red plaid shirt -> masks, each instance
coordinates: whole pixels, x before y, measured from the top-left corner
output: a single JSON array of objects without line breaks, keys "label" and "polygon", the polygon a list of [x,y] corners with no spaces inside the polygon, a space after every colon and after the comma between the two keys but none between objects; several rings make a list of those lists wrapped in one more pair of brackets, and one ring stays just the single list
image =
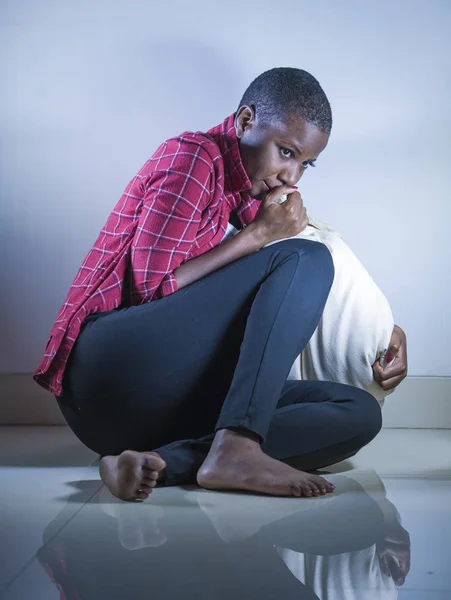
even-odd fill
[{"label": "red plaid shirt", "polygon": [[253,221],[260,205],[249,193],[252,185],[243,166],[235,131],[233,113],[221,124],[205,132],[185,132],[162,143],[129,184],[108,218],[93,247],[88,253],[71,286],[50,333],[43,358],[33,375],[34,381],[57,396],[61,396],[64,371],[72,348],[80,332],[82,322],[88,315],[158,300],[177,291],[178,287],[173,272],[182,264],[209,251],[221,242],[226,232],[231,211],[235,209],[242,224],[246,226]]}]

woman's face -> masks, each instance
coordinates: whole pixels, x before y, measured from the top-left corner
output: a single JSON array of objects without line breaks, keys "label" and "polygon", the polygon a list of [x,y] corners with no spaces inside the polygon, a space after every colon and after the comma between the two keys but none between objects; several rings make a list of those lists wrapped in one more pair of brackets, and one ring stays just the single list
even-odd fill
[{"label": "woman's face", "polygon": [[284,123],[275,123],[268,126],[262,126],[256,122],[253,107],[242,106],[235,116],[235,128],[244,167],[249,178],[252,183],[252,189],[248,191],[254,199],[263,200],[269,189],[282,185],[296,185],[306,169],[310,167],[325,148],[328,142],[329,135],[320,131],[316,126],[301,119],[292,119]]}]

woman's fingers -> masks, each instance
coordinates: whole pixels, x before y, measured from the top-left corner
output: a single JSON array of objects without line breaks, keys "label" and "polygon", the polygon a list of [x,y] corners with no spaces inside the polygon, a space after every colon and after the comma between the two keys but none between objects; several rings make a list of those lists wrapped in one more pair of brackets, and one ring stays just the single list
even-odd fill
[{"label": "woman's fingers", "polygon": [[402,381],[402,377],[394,377],[394,378],[384,381],[381,382],[380,385],[384,390],[389,390],[397,386]]}]

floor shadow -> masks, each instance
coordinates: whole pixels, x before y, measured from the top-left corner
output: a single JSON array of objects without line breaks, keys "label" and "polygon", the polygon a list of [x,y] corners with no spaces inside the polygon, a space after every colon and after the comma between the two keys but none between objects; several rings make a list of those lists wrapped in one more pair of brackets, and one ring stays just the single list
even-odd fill
[{"label": "floor shadow", "polygon": [[57,498],[57,500],[71,504],[79,504],[83,505],[92,500],[93,496],[104,486],[99,476],[99,479],[69,481],[64,484],[68,487],[68,496],[62,495]]},{"label": "floor shadow", "polygon": [[81,447],[79,443],[73,443],[63,446],[59,445],[54,448],[33,448],[33,446],[26,448],[23,447],[23,437],[17,444],[17,448],[0,449],[0,467],[75,467],[98,466],[99,461],[98,456],[89,450]]}]

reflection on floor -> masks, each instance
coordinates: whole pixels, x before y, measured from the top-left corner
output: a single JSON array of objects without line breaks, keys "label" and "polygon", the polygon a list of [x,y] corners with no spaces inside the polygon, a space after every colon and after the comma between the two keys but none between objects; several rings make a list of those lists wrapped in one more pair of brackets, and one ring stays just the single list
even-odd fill
[{"label": "reflection on floor", "polygon": [[279,599],[362,600],[401,598],[451,600],[451,575],[449,567],[451,540],[451,430],[385,430],[352,460],[330,467],[326,477],[336,485],[335,493],[319,498],[278,498],[242,493],[210,492],[194,486],[156,489],[144,503],[128,503],[117,500],[100,484],[95,455],[81,445],[67,427],[1,427],[0,432],[0,497],[2,517],[0,521],[0,599],[19,600],[149,599]]}]

